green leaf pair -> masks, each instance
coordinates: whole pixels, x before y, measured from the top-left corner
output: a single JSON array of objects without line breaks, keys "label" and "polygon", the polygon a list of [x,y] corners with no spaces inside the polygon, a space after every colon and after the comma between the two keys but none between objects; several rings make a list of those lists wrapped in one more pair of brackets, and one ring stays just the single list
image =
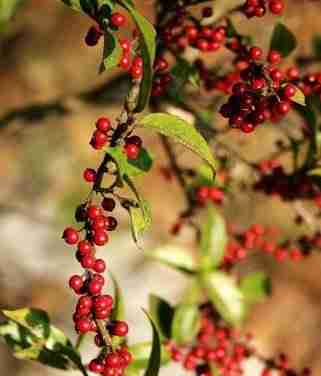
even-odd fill
[{"label": "green leaf pair", "polygon": [[62,331],[50,324],[49,318],[46,312],[39,309],[28,308],[25,308],[12,311],[6,310],[2,311],[8,321],[0,325],[0,335],[6,342],[13,351],[14,356],[20,359],[25,359],[37,361],[51,367],[62,369],[70,369],[72,362],[84,375],[88,375],[83,365],[79,354]]}]

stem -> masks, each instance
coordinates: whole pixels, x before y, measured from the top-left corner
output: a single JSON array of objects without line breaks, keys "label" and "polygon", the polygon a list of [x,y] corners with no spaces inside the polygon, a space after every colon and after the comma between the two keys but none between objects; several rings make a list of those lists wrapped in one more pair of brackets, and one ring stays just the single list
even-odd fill
[{"label": "stem", "polygon": [[81,346],[83,343],[86,336],[85,334],[80,334],[77,339],[75,346],[75,348],[78,352],[79,351]]},{"label": "stem", "polygon": [[112,339],[108,331],[105,326],[106,324],[107,323],[103,320],[96,320],[96,323],[100,333],[104,341],[104,342],[107,347],[111,347],[114,351],[113,343],[112,345]]}]

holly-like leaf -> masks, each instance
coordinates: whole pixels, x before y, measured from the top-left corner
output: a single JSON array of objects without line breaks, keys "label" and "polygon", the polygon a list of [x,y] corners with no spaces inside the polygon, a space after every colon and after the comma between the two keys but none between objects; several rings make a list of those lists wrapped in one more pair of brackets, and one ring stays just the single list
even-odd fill
[{"label": "holly-like leaf", "polygon": [[24,327],[30,331],[33,335],[39,338],[48,338],[50,334],[50,327],[49,318],[48,314],[44,311],[39,309],[31,308],[24,308],[16,310],[3,310],[2,313],[9,319]]},{"label": "holly-like leaf", "polygon": [[140,120],[139,125],[145,128],[156,131],[175,140],[191,150],[207,162],[211,167],[214,173],[217,164],[206,141],[202,136],[195,128],[195,127],[179,117],[170,114],[162,113],[152,113]]},{"label": "holly-like leaf", "polygon": [[51,367],[62,369],[70,369],[70,362],[74,363],[83,374],[87,375],[86,369],[83,365],[79,354],[70,341],[61,330],[50,324],[49,318],[46,312],[38,309],[23,308],[18,310],[12,311],[6,310],[2,313],[10,320],[0,325],[0,337],[3,337],[12,350],[15,357],[21,359],[26,359],[36,361]]},{"label": "holly-like leaf", "polygon": [[100,68],[100,73],[101,73],[106,70],[111,69],[117,66],[121,58],[122,54],[122,50],[119,42],[117,37],[113,34],[109,32],[105,32],[104,37],[104,44],[103,57],[102,62]]},{"label": "holly-like leaf", "polygon": [[[147,367],[150,355],[151,355],[152,347],[152,342],[142,342],[129,346],[129,350],[133,357],[133,360],[130,365],[130,370],[135,369],[143,369]],[[163,365],[167,364],[170,360],[170,355],[168,351],[166,349],[164,345],[161,345],[161,364]]]},{"label": "holly-like leaf", "polygon": [[152,318],[154,322],[158,329],[161,338],[169,339],[171,334],[171,326],[174,314],[174,308],[166,301],[160,297],[150,293],[149,300],[149,311]]},{"label": "holly-like leaf", "polygon": [[133,1],[129,0],[118,0],[118,3],[124,7],[130,13],[136,24],[140,33],[140,44],[141,52],[143,60],[143,77],[141,82],[139,96],[137,104],[135,111],[139,112],[143,111],[148,103],[150,95],[152,85],[153,71],[153,65],[155,57],[156,47],[156,32],[152,24],[144,17],[138,12]]},{"label": "holly-like leaf", "polygon": [[218,311],[225,321],[234,325],[239,325],[245,317],[246,311],[246,307],[243,294],[232,277],[223,272],[215,271],[217,272],[205,273],[201,276],[201,280],[211,302],[217,311]]},{"label": "holly-like leaf", "polygon": [[210,270],[218,266],[221,262],[224,256],[227,242],[227,232],[225,222],[223,218],[219,212],[211,205],[209,205],[207,213],[207,219],[204,223],[201,229],[201,240],[200,245],[201,253],[200,264],[202,270]]},{"label": "holly-like leaf", "polygon": [[158,376],[161,364],[161,346],[160,337],[156,326],[152,319],[146,311],[145,313],[146,315],[149,320],[152,327],[153,336],[152,341],[152,347],[147,367],[145,371],[144,376]]},{"label": "holly-like leaf", "polygon": [[120,145],[115,147],[110,147],[105,151],[112,159],[116,163],[118,170],[120,182],[123,184],[124,183],[123,179],[126,177],[130,178],[139,176],[149,171],[152,166],[153,160],[152,156],[148,153],[146,149],[142,148],[137,159],[135,160],[129,160],[126,155],[122,147]]},{"label": "holly-like leaf", "polygon": [[184,248],[180,247],[176,245],[164,245],[166,246],[161,246],[155,249],[150,249],[152,250],[145,251],[145,256],[149,258],[162,263],[186,273],[194,273],[196,270],[196,264],[191,254]]},{"label": "holly-like leaf", "polygon": [[297,41],[295,36],[284,24],[280,23],[277,23],[274,29],[271,40],[270,47],[271,50],[276,50],[281,53],[282,56],[285,57],[289,56],[297,46]]},{"label": "holly-like leaf", "polygon": [[240,287],[246,301],[250,303],[254,303],[262,301],[271,293],[271,285],[270,280],[265,273],[261,272],[257,272],[249,275],[241,279]]},{"label": "holly-like leaf", "polygon": [[198,305],[188,304],[181,304],[176,307],[172,325],[172,334],[171,338],[178,344],[186,344],[192,342],[199,330],[200,326],[200,314],[199,310]]}]

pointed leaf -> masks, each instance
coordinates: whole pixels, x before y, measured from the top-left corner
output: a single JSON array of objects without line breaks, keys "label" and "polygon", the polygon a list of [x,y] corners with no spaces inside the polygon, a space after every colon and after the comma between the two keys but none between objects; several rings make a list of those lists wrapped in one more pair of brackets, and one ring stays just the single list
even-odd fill
[{"label": "pointed leaf", "polygon": [[295,35],[284,25],[282,23],[278,23],[275,27],[273,31],[270,47],[270,50],[276,50],[280,52],[283,57],[286,57],[291,54],[291,53],[296,47],[297,43]]},{"label": "pointed leaf", "polygon": [[157,328],[152,319],[146,311],[145,313],[146,315],[149,320],[152,327],[153,335],[152,344],[152,348],[149,359],[147,368],[144,374],[144,376],[158,376],[160,368],[161,362],[161,346],[160,337]]},{"label": "pointed leaf", "polygon": [[179,270],[188,273],[194,273],[196,269],[196,264],[191,254],[184,248],[174,245],[167,245],[151,250],[145,251],[145,256],[156,261],[160,262]]},{"label": "pointed leaf", "polygon": [[113,320],[124,320],[125,318],[125,308],[123,296],[119,285],[117,281],[114,276],[110,273],[112,281],[113,281],[114,293],[114,304],[112,313],[111,318]]},{"label": "pointed leaf", "polygon": [[156,131],[166,136],[171,137],[175,140],[191,150],[207,162],[215,173],[216,166],[216,162],[213,157],[209,147],[206,141],[198,131],[190,124],[184,120],[176,116],[163,113],[152,113],[140,120],[140,124],[142,127]]},{"label": "pointed leaf", "polygon": [[[133,357],[133,361],[131,362],[130,367],[132,369],[142,369],[147,367],[149,359],[151,354],[152,348],[152,342],[142,342],[129,346],[129,350]],[[161,345],[161,364],[164,365],[169,362],[170,358],[170,354],[169,353],[166,349],[164,345]]]},{"label": "pointed leaf", "polygon": [[221,262],[224,256],[227,242],[227,232],[225,222],[223,218],[219,212],[211,205],[209,205],[207,213],[207,220],[203,225],[201,229],[201,244],[200,242],[201,254],[200,262],[202,270],[210,270],[218,266]]},{"label": "pointed leaf", "polygon": [[225,321],[234,325],[240,324],[244,318],[246,313],[246,309],[243,294],[232,277],[222,272],[214,272],[210,273],[206,273],[201,276],[201,280],[211,302],[217,311],[218,311]]},{"label": "pointed leaf", "polygon": [[149,300],[149,311],[152,318],[154,322],[158,329],[160,336],[164,338],[169,339],[171,334],[171,326],[174,314],[174,310],[172,306],[166,301],[160,297],[150,293]]},{"label": "pointed leaf", "polygon": [[134,2],[130,0],[118,0],[119,4],[126,8],[131,15],[135,22],[140,32],[140,45],[143,61],[143,76],[140,87],[140,91],[137,105],[135,111],[139,112],[143,111],[148,103],[150,95],[152,83],[153,71],[153,65],[155,57],[156,45],[156,32],[152,24],[136,10]]},{"label": "pointed leaf", "polygon": [[113,34],[107,31],[104,35],[104,44],[103,57],[102,62],[100,68],[100,73],[101,73],[106,70],[111,69],[117,66],[122,56],[122,49],[119,42],[117,37]]},{"label": "pointed leaf", "polygon": [[175,312],[172,324],[172,339],[178,344],[187,344],[193,341],[199,330],[200,326],[200,314],[199,310],[198,305],[186,304],[180,304],[175,310]]},{"label": "pointed leaf", "polygon": [[271,292],[271,285],[270,280],[265,273],[261,272],[257,272],[249,275],[243,278],[242,278],[240,286],[242,292],[246,300],[251,303],[262,302]]}]

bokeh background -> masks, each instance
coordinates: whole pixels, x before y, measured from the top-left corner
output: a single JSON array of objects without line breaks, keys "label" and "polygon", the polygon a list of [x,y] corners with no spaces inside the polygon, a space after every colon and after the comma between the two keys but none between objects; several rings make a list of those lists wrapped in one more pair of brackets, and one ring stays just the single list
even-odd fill
[{"label": "bokeh background", "polygon": [[[54,323],[74,338],[71,319],[74,297],[67,287],[68,276],[79,269],[72,252],[59,237],[64,227],[72,222],[74,208],[86,195],[88,188],[81,178],[83,168],[95,166],[100,156],[87,145],[95,120],[99,115],[117,116],[127,88],[126,81],[116,79],[118,73],[97,75],[102,47],[89,48],[84,45],[83,38],[90,24],[86,18],[72,11],[56,0],[25,0],[10,24],[0,35],[0,241],[0,308],[32,306],[48,310]],[[258,267],[269,272],[273,278],[273,297],[256,307],[246,325],[254,334],[262,353],[269,354],[285,350],[298,366],[312,366],[316,375],[321,375],[320,347],[321,343],[321,255],[314,255],[299,265],[288,263],[276,265],[267,258],[254,259],[246,268]],[[144,260],[142,251],[136,248],[131,240],[126,213],[119,209],[116,214],[120,221],[120,229],[113,234],[111,242],[102,250],[110,268],[117,277],[124,293],[132,340],[148,339],[151,333],[140,308],[147,306],[148,292],[154,292],[175,303],[187,281],[180,274]],[[156,137],[148,134],[143,137],[157,157],[153,172],[140,183],[140,188],[152,204],[154,222],[152,230],[144,239],[144,247],[152,247],[170,240],[169,230],[183,204],[179,189],[173,182],[166,186],[158,169],[167,162]],[[227,202],[226,214],[234,223],[251,224],[257,221],[279,225],[289,234],[305,230],[294,225],[295,214],[291,208],[275,199],[239,193],[238,198]],[[309,54],[312,35],[320,32],[321,1],[289,1],[283,20],[297,35],[299,40],[298,54]],[[251,137],[234,134],[226,139],[246,158],[255,160],[263,156],[279,135],[272,128],[260,130]],[[50,370],[40,365],[14,359],[5,345],[0,343],[0,375],[25,376],[63,375],[63,371]],[[246,21],[241,17],[235,17],[236,24],[249,30],[255,41],[267,46],[275,20],[267,16],[267,21]],[[153,1],[137,1],[143,13],[152,18]],[[192,246],[192,235],[184,230],[177,242]],[[244,177],[248,172],[245,167],[238,166],[235,173]],[[182,159],[189,163],[191,156],[181,151]],[[254,376],[258,372],[254,365],[248,374]],[[89,356],[92,349],[88,340],[85,345]],[[179,370],[170,370],[167,374],[184,374]],[[222,62],[224,57],[218,53],[217,61]]]}]

